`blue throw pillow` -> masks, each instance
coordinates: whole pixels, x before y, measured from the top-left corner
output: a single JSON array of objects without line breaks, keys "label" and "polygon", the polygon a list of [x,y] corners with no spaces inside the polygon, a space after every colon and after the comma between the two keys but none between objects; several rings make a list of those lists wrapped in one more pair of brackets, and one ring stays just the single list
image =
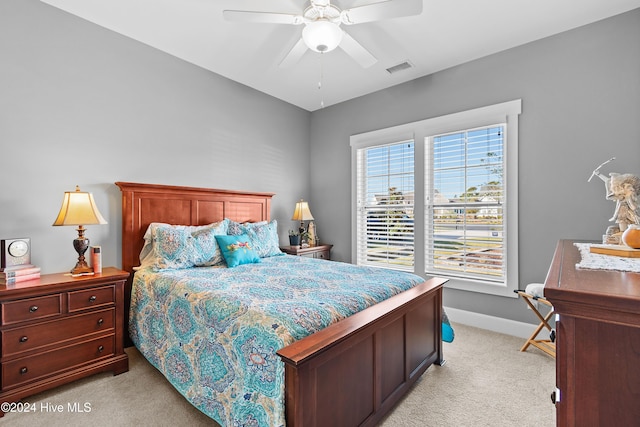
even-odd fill
[{"label": "blue throw pillow", "polygon": [[255,263],[260,263],[260,258],[256,251],[252,249],[251,244],[247,235],[238,235],[234,236],[226,235],[216,235],[215,237],[228,267],[233,267],[244,264]]}]

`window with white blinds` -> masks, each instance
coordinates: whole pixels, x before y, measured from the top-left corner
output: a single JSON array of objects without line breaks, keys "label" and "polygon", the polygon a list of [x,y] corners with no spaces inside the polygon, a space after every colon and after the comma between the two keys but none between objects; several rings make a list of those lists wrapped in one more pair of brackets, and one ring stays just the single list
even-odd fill
[{"label": "window with white blinds", "polygon": [[443,275],[503,283],[506,277],[505,260],[505,234],[504,209],[505,203],[504,158],[504,144],[506,127],[504,123],[448,133],[427,138],[426,162],[427,168],[425,188],[427,205],[425,211],[425,269],[428,274]]},{"label": "window with white blinds", "polygon": [[501,103],[354,135],[350,137],[352,169],[352,259],[359,264],[406,270],[426,277],[435,275],[449,277],[446,287],[517,298],[513,291],[519,287],[518,238],[518,118],[522,110],[521,99]]},{"label": "window with white blinds", "polygon": [[404,141],[396,143],[357,149],[357,259],[357,264],[394,268],[404,270],[413,271],[414,265],[414,141]]}]

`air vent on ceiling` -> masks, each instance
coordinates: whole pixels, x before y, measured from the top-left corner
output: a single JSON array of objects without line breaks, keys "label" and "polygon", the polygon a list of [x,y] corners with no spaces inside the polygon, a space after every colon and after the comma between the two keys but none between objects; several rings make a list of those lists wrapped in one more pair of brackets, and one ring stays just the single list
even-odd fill
[{"label": "air vent on ceiling", "polygon": [[401,63],[391,67],[387,68],[386,70],[389,74],[393,74],[413,67],[412,64],[407,61]]}]

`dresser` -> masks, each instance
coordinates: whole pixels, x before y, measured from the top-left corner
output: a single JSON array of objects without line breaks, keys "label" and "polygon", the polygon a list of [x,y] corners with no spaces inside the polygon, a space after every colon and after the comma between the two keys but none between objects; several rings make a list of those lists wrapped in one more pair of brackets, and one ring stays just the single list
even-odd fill
[{"label": "dresser", "polygon": [[327,244],[318,244],[318,245],[301,248],[300,246],[288,246],[280,247],[281,251],[291,255],[307,257],[329,260],[331,259],[331,255],[330,255],[333,245]]},{"label": "dresser", "polygon": [[555,328],[556,338],[556,390],[551,394],[556,406],[558,426],[640,426],[640,274],[607,270],[576,269],[576,264],[582,259],[572,240],[560,240],[557,245],[551,266],[546,279],[544,293],[546,298],[553,304],[557,317]]},{"label": "dresser", "polygon": [[90,276],[74,277],[64,274],[44,274],[39,279],[8,285],[0,285],[0,402],[14,402],[34,394],[99,372],[112,371],[116,375],[128,371],[128,357],[123,348],[124,308],[124,285],[129,273],[110,267],[103,269],[103,273]]}]

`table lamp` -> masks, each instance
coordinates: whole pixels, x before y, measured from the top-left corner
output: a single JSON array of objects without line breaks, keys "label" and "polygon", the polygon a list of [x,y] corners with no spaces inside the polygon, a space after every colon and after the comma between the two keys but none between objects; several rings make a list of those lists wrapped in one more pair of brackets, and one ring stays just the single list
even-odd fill
[{"label": "table lamp", "polygon": [[78,260],[75,266],[71,271],[71,274],[77,275],[93,273],[93,269],[89,266],[85,260],[84,254],[89,246],[89,240],[84,235],[85,230],[84,225],[107,224],[106,220],[101,215],[96,205],[92,194],[87,192],[82,192],[77,185],[75,192],[65,192],[61,208],[53,226],[77,226],[78,236],[73,242],[73,245],[78,254]]},{"label": "table lamp", "polygon": [[295,209],[292,218],[292,220],[296,221],[300,221],[299,231],[301,238],[301,244],[302,242],[302,236],[305,231],[304,221],[313,220],[314,218],[311,213],[309,208],[308,203],[302,199],[296,203]]}]

